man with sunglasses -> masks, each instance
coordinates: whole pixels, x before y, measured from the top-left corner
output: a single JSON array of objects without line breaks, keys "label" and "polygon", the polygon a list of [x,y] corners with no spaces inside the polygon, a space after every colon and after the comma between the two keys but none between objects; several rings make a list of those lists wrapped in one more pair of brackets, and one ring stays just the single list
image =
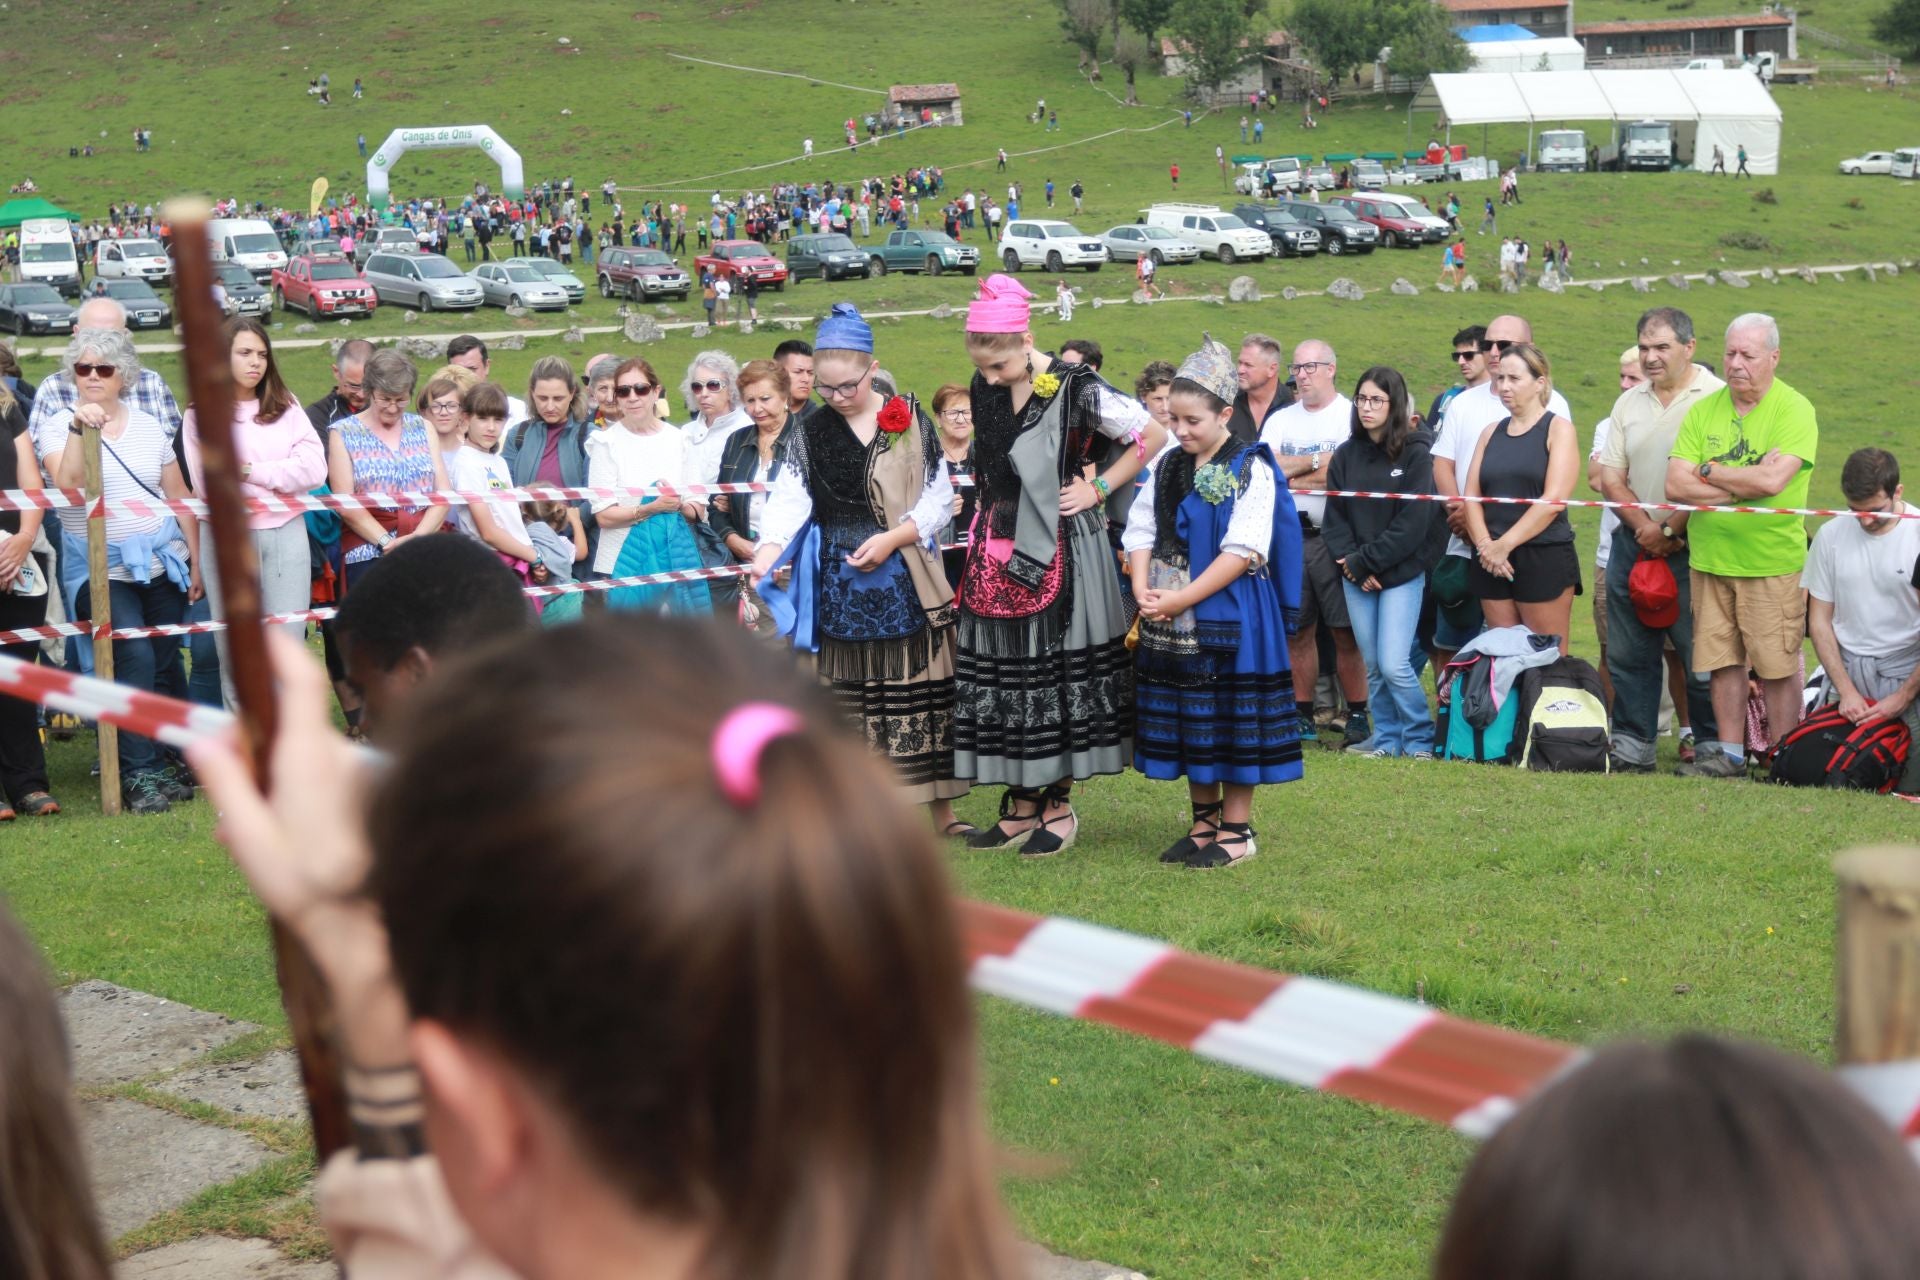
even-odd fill
[{"label": "man with sunglasses", "polygon": [[[1533,342],[1530,323],[1518,315],[1500,315],[1489,323],[1478,346],[1484,358],[1483,381],[1456,394],[1445,408],[1433,449],[1435,490],[1457,499],[1480,437],[1509,414],[1494,393],[1491,375],[1500,355],[1517,342]],[[1436,669],[1443,668],[1457,650],[1480,631],[1484,624],[1477,601],[1469,594],[1441,611],[1435,626],[1432,651]],[[1446,505],[1446,520],[1452,533],[1446,555],[1471,562],[1474,553],[1466,541],[1465,503],[1450,500]],[[1572,421],[1572,414],[1559,390],[1550,391],[1548,411]],[[1446,578],[1449,567],[1443,562],[1435,571],[1436,578]]]},{"label": "man with sunglasses", "polygon": [[1449,359],[1456,367],[1461,380],[1436,395],[1422,423],[1430,430],[1437,430],[1444,412],[1453,399],[1463,391],[1484,384],[1490,376],[1480,344],[1486,334],[1485,326],[1473,325],[1460,330],[1453,336]]},{"label": "man with sunglasses", "polygon": [[[1851,453],[1841,472],[1841,490],[1849,509],[1861,516],[1832,518],[1815,533],[1802,577],[1808,593],[1808,621],[1813,643],[1829,681],[1830,698],[1853,723],[1900,718],[1916,736],[1920,729],[1920,594],[1912,583],[1920,553],[1920,510],[1904,501],[1898,461],[1885,450],[1868,447]],[[1904,794],[1920,793],[1920,751],[1911,751],[1897,789]]]}]

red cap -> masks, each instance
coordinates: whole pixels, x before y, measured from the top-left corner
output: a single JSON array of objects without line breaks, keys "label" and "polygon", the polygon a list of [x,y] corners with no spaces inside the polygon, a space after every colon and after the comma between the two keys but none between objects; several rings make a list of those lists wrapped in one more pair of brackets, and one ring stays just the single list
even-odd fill
[{"label": "red cap", "polygon": [[1679,599],[1678,584],[1670,567],[1664,559],[1642,558],[1634,566],[1629,575],[1628,585],[1630,600],[1642,625],[1654,629],[1664,629],[1675,625],[1679,618]]}]

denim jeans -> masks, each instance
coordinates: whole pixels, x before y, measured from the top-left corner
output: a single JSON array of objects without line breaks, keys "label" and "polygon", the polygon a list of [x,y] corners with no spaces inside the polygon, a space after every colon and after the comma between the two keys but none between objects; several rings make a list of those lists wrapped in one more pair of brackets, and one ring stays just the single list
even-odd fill
[{"label": "denim jeans", "polygon": [[[184,700],[188,685],[181,657],[180,637],[174,636],[113,641],[115,683]],[[128,581],[110,580],[109,590],[112,625],[117,629],[182,623],[187,611],[186,593],[162,577],[143,585]],[[151,739],[123,730],[118,735],[123,776],[159,768],[164,763],[162,746]]]},{"label": "denim jeans", "polygon": [[1624,524],[1615,531],[1607,572],[1608,668],[1614,690],[1612,748],[1621,759],[1636,764],[1654,763],[1661,695],[1667,679],[1664,652],[1665,637],[1670,636],[1687,673],[1687,704],[1696,741],[1707,742],[1718,738],[1708,675],[1692,671],[1691,646],[1693,620],[1690,607],[1689,557],[1685,549],[1666,559],[1678,585],[1678,619],[1665,631],[1648,628],[1640,620],[1631,602],[1628,581],[1640,550],[1630,530]]},{"label": "denim jeans", "polygon": [[[222,688],[222,665],[219,658],[219,644],[215,633],[201,632],[185,638],[189,659],[188,682],[188,699],[198,705],[219,707],[224,706]],[[185,620],[194,623],[212,621],[211,598],[203,595],[201,599],[188,606]]]},{"label": "denim jeans", "polygon": [[1367,669],[1374,747],[1399,756],[1433,749],[1433,725],[1425,693],[1410,657],[1425,585],[1423,576],[1379,591],[1364,591],[1350,581],[1343,584],[1349,617]]},{"label": "denim jeans", "polygon": [[[85,539],[70,536],[56,517],[48,523],[50,541],[55,550],[60,588],[67,618],[76,618],[79,593],[88,581],[88,562]],[[90,676],[93,671],[91,642],[85,637],[70,637],[66,642],[65,665],[67,670]]]}]

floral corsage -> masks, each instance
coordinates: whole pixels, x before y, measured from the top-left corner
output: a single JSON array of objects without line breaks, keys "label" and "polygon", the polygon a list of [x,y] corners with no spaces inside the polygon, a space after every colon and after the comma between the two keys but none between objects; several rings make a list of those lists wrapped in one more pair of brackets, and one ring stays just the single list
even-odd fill
[{"label": "floral corsage", "polygon": [[879,429],[887,437],[882,447],[891,448],[894,440],[906,432],[913,422],[912,408],[904,397],[896,396],[889,399],[878,412],[877,423]]},{"label": "floral corsage", "polygon": [[1034,376],[1032,380],[1032,389],[1034,394],[1042,398],[1050,398],[1060,389],[1061,379],[1056,375],[1044,372]]},{"label": "floral corsage", "polygon": [[1239,489],[1237,480],[1230,468],[1218,463],[1211,463],[1198,469],[1194,474],[1193,490],[1205,501],[1211,505],[1217,505],[1236,495]]}]

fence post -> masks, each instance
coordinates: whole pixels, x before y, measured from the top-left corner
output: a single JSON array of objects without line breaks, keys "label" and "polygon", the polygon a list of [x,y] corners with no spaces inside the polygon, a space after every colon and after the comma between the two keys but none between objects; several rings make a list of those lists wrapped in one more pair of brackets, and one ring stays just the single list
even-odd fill
[{"label": "fence post", "polygon": [[1839,1065],[1878,1063],[1920,1058],[1920,848],[1905,846],[1870,846],[1845,851],[1834,860],[1838,891],[1836,1059]]},{"label": "fence post", "polygon": [[[102,483],[102,445],[100,431],[81,428],[77,420],[73,425],[82,439],[85,468],[85,494],[88,502],[87,537],[88,579],[90,598],[94,675],[110,682],[114,677],[112,642],[109,635],[112,623],[108,574],[108,553],[104,505],[101,501]],[[117,728],[96,720],[96,728],[100,770],[100,800],[102,813],[111,817],[121,813],[122,799]]]}]

